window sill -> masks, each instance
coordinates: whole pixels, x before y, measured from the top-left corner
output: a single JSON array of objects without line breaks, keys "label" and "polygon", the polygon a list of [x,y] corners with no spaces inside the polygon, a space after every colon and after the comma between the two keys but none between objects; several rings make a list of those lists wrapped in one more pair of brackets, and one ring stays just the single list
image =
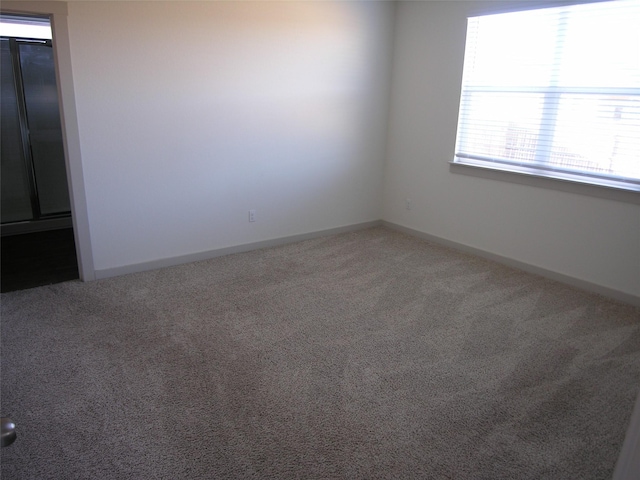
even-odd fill
[{"label": "window sill", "polygon": [[513,171],[479,164],[450,161],[450,171],[453,173],[500,181],[522,184],[541,188],[552,189],[572,193],[592,196],[605,199],[640,205],[640,191],[632,190],[627,186],[620,188],[615,186],[594,184],[582,179],[564,178],[542,175],[538,172],[520,171]]}]

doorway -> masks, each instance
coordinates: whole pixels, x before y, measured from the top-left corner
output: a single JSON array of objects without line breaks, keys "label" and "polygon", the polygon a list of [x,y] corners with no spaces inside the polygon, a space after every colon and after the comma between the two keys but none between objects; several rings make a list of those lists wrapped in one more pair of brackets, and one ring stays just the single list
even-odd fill
[{"label": "doorway", "polygon": [[2,79],[1,207],[1,288],[2,292],[44,285],[79,278],[72,222],[53,54],[51,31],[48,18],[1,15],[0,20],[2,27],[0,42],[2,56],[1,75]]}]

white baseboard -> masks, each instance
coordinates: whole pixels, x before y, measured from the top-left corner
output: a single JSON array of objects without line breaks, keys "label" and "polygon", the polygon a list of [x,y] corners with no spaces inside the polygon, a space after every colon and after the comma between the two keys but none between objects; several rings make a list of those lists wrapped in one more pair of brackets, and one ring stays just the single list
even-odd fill
[{"label": "white baseboard", "polygon": [[265,248],[287,244],[320,237],[356,231],[381,225],[381,221],[377,220],[368,222],[290,236],[277,238],[207,251],[127,265],[105,269],[95,270],[95,280],[101,279],[162,268],[199,261],[205,260],[225,255],[245,252]]},{"label": "white baseboard", "polygon": [[438,244],[478,256],[512,267],[566,284],[636,306],[640,306],[640,296],[634,295],[590,282],[544,268],[533,265],[507,257],[489,252],[460,243],[396,224],[391,222],[383,221],[380,223],[386,227],[401,232]]},{"label": "white baseboard", "polygon": [[244,252],[281,245],[331,235],[355,231],[382,225],[393,230],[399,231],[428,241],[469,253],[560,282],[636,306],[640,306],[640,297],[638,296],[593,283],[507,257],[489,252],[460,243],[387,221],[379,220],[290,236],[277,238],[207,251],[99,270],[95,270],[95,279],[100,279],[151,270],[204,260],[220,256]]}]

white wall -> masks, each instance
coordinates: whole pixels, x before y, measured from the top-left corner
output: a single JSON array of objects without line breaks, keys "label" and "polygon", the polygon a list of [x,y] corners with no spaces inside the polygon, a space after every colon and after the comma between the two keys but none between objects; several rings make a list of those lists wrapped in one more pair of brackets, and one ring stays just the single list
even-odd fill
[{"label": "white wall", "polygon": [[[98,272],[216,249],[380,219],[394,6],[384,2],[69,2],[68,21],[75,96],[94,265]],[[247,210],[257,209],[258,222],[248,223]]]},{"label": "white wall", "polygon": [[[383,217],[386,221],[451,241],[604,287],[640,297],[640,209],[637,194],[608,194],[594,187],[576,188],[552,182],[530,182],[513,177],[520,183],[505,180],[508,175],[482,178],[458,173],[463,167],[452,169],[447,163],[453,159],[467,15],[509,8],[508,4],[497,2],[400,2],[397,9],[388,155],[385,177]],[[412,199],[413,209],[405,210],[405,198]]]}]

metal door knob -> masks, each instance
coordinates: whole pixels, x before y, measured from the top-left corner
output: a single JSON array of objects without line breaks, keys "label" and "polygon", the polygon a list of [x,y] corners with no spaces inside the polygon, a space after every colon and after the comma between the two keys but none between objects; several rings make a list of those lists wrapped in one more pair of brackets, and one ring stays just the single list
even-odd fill
[{"label": "metal door knob", "polygon": [[1,417],[1,446],[4,447],[11,445],[15,440],[17,436],[15,429],[15,424],[10,418],[6,417]]}]

